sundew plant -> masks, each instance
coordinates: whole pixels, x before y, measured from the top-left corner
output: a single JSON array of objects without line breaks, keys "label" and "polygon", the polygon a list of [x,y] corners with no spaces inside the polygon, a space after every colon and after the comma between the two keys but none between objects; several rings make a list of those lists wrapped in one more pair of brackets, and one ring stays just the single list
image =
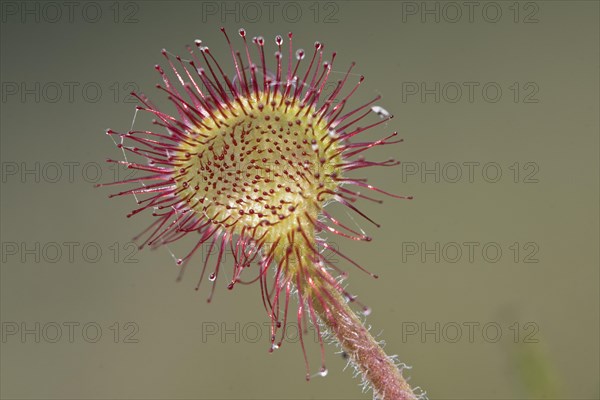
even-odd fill
[{"label": "sundew plant", "polygon": [[[128,187],[112,196],[134,195],[138,207],[128,215],[152,214],[153,222],[139,237],[140,246],[155,248],[172,243],[192,233],[197,243],[177,261],[181,274],[192,265],[199,265],[198,289],[202,283],[210,285],[208,301],[212,299],[216,286],[221,283],[230,290],[241,284],[256,284],[271,322],[270,351],[281,347],[288,321],[295,320],[298,325],[308,381],[311,376],[302,334],[308,322],[315,327],[320,343],[322,364],[317,374],[326,376],[324,337],[338,344],[375,398],[387,400],[424,398],[419,389],[410,387],[402,375],[403,365],[384,353],[380,344],[363,324],[363,316],[371,311],[345,289],[345,280],[351,267],[376,278],[373,274],[330,244],[324,234],[338,235],[352,241],[371,241],[370,237],[354,222],[356,217],[379,226],[358,208],[361,201],[381,202],[378,195],[406,199],[368,184],[366,179],[354,177],[353,171],[382,166],[389,167],[399,164],[396,160],[370,161],[364,157],[370,148],[398,144],[396,131],[374,142],[361,139],[361,134],[390,120],[393,116],[378,104],[379,96],[356,108],[350,108],[347,101],[359,91],[364,79],[353,73],[354,62],[345,70],[329,95],[324,94],[325,85],[331,81],[336,52],[325,61],[324,45],[316,41],[311,51],[293,50],[293,33],[274,39],[274,58],[263,37],[248,38],[245,29],[238,30],[242,45],[239,51],[234,48],[226,31],[221,28],[232,55],[225,69],[199,39],[183,58],[163,50],[164,66],[155,66],[163,81],[157,86],[174,105],[171,111],[159,110],[145,95],[134,93],[140,102],[136,112],[150,113],[155,130],[107,131],[124,155],[123,160],[107,160],[143,172],[142,176],[108,184]],[[326,210],[330,203],[338,203],[348,210],[349,223]],[[341,268],[324,257],[324,249],[339,256],[349,268]],[[233,266],[221,261],[226,251],[233,253]],[[193,257],[203,245],[210,249],[205,257]]]}]

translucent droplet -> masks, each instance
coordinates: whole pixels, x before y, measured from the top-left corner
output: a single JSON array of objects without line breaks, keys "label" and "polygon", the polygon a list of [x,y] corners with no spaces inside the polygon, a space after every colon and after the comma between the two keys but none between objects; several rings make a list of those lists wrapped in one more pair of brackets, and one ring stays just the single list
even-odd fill
[{"label": "translucent droplet", "polygon": [[216,279],[216,274],[214,273],[212,273],[210,274],[208,279],[211,281],[215,281]]},{"label": "translucent droplet", "polygon": [[362,312],[363,314],[363,315],[367,316],[371,314],[372,310],[370,307],[364,307]]},{"label": "translucent droplet", "polygon": [[303,49],[298,49],[296,52],[296,56],[297,60],[301,60],[305,57],[305,53]]},{"label": "translucent droplet", "polygon": [[319,373],[320,376],[323,377],[327,376],[328,372],[328,369],[324,367],[322,368],[321,369]]}]

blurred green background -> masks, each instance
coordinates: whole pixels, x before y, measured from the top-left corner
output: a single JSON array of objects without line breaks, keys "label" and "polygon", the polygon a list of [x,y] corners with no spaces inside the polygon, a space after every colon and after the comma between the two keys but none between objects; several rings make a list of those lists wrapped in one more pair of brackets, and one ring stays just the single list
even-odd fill
[{"label": "blurred green background", "polygon": [[[109,182],[127,173],[102,161],[121,156],[104,132],[107,127],[126,132],[131,124],[135,105],[126,93],[137,88],[164,106],[164,95],[153,86],[160,79],[152,66],[163,61],[160,48],[185,56],[185,45],[202,38],[231,75],[233,70],[219,26],[225,26],[238,46],[237,27],[267,38],[269,56],[275,51],[273,35],[295,32],[295,46],[311,50],[314,40],[324,41],[326,53],[337,51],[335,81],[353,60],[366,79],[356,98],[362,103],[381,93],[381,104],[396,117],[367,136],[374,139],[397,129],[406,143],[371,151],[373,160],[393,156],[405,162],[402,167],[367,170],[370,181],[393,192],[414,195],[413,202],[386,199],[383,205],[361,202],[361,209],[383,226],[379,229],[359,221],[375,240],[357,244],[333,238],[338,248],[382,277],[373,281],[340,259],[340,266],[350,271],[349,288],[374,309],[367,321],[387,344],[386,349],[411,367],[411,384],[423,387],[433,399],[597,399],[599,395],[599,215],[598,211],[599,3],[595,1],[397,2],[359,1],[231,2],[154,1],[40,2],[3,1],[1,32],[1,103],[2,217],[1,317],[2,325],[0,394],[2,398],[277,399],[366,399],[341,356],[328,346],[329,376],[305,383],[300,345],[291,342],[269,355],[267,320],[257,285],[228,291],[221,280],[213,304],[206,304],[207,290],[194,291],[201,260],[176,284],[177,269],[168,249],[136,251],[129,241],[153,219],[148,215],[124,218],[136,206],[132,198],[106,199],[111,189],[93,189],[95,181]],[[309,354],[314,372],[319,368],[318,347],[309,339]],[[180,256],[191,242],[172,248]]]}]

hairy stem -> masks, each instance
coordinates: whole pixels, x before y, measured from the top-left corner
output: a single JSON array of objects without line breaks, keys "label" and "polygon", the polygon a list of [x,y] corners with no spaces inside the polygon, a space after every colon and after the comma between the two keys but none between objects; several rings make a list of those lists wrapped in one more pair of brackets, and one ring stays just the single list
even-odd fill
[{"label": "hairy stem", "polygon": [[358,369],[373,390],[375,398],[383,400],[412,400],[417,398],[413,391],[402,375],[399,369],[391,358],[387,356],[379,344],[366,328],[338,291],[333,288],[326,288],[328,295],[313,299],[314,308],[323,324],[327,326],[331,332],[339,342],[351,361]]}]

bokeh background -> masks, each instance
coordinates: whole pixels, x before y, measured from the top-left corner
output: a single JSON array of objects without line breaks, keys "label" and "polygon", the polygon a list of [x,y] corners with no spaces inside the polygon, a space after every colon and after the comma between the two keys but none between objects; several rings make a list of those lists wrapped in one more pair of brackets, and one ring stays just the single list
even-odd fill
[{"label": "bokeh background", "polygon": [[[107,128],[125,131],[131,126],[135,105],[127,93],[139,89],[164,106],[164,95],[153,87],[159,78],[152,66],[163,61],[160,48],[184,55],[185,45],[202,38],[230,74],[233,70],[219,26],[225,26],[237,44],[237,27],[267,38],[269,55],[275,51],[273,35],[295,32],[295,46],[310,49],[315,39],[324,42],[327,55],[336,50],[336,80],[351,61],[357,61],[356,73],[367,77],[357,97],[362,103],[381,93],[381,104],[396,118],[368,135],[374,139],[397,129],[405,143],[372,151],[372,158],[396,157],[405,163],[400,167],[371,169],[370,181],[393,192],[414,195],[414,201],[385,200],[384,205],[362,203],[362,209],[383,226],[379,229],[359,221],[375,239],[369,244],[333,239],[338,248],[382,277],[375,281],[339,260],[351,273],[349,287],[374,309],[367,321],[387,344],[385,349],[413,368],[407,375],[433,399],[597,399],[599,395],[599,142],[599,3],[595,1],[395,2],[389,1],[203,2],[184,1],[78,2],[2,1],[1,34],[1,109],[2,213],[1,320],[2,324],[0,396],[7,399],[366,399],[341,356],[328,346],[329,376],[305,382],[301,351],[293,330],[283,348],[269,355],[267,320],[256,285],[227,291],[222,280],[212,305],[206,303],[208,281],[200,292],[193,291],[201,261],[177,284],[177,269],[168,249],[136,251],[130,240],[152,220],[148,214],[127,220],[126,213],[135,206],[132,198],[107,199],[110,189],[95,189],[93,184],[125,177],[128,172],[103,162],[121,155],[104,132]],[[312,338],[308,346],[313,371],[319,370],[318,349]],[[179,256],[190,243],[171,249]]]}]

